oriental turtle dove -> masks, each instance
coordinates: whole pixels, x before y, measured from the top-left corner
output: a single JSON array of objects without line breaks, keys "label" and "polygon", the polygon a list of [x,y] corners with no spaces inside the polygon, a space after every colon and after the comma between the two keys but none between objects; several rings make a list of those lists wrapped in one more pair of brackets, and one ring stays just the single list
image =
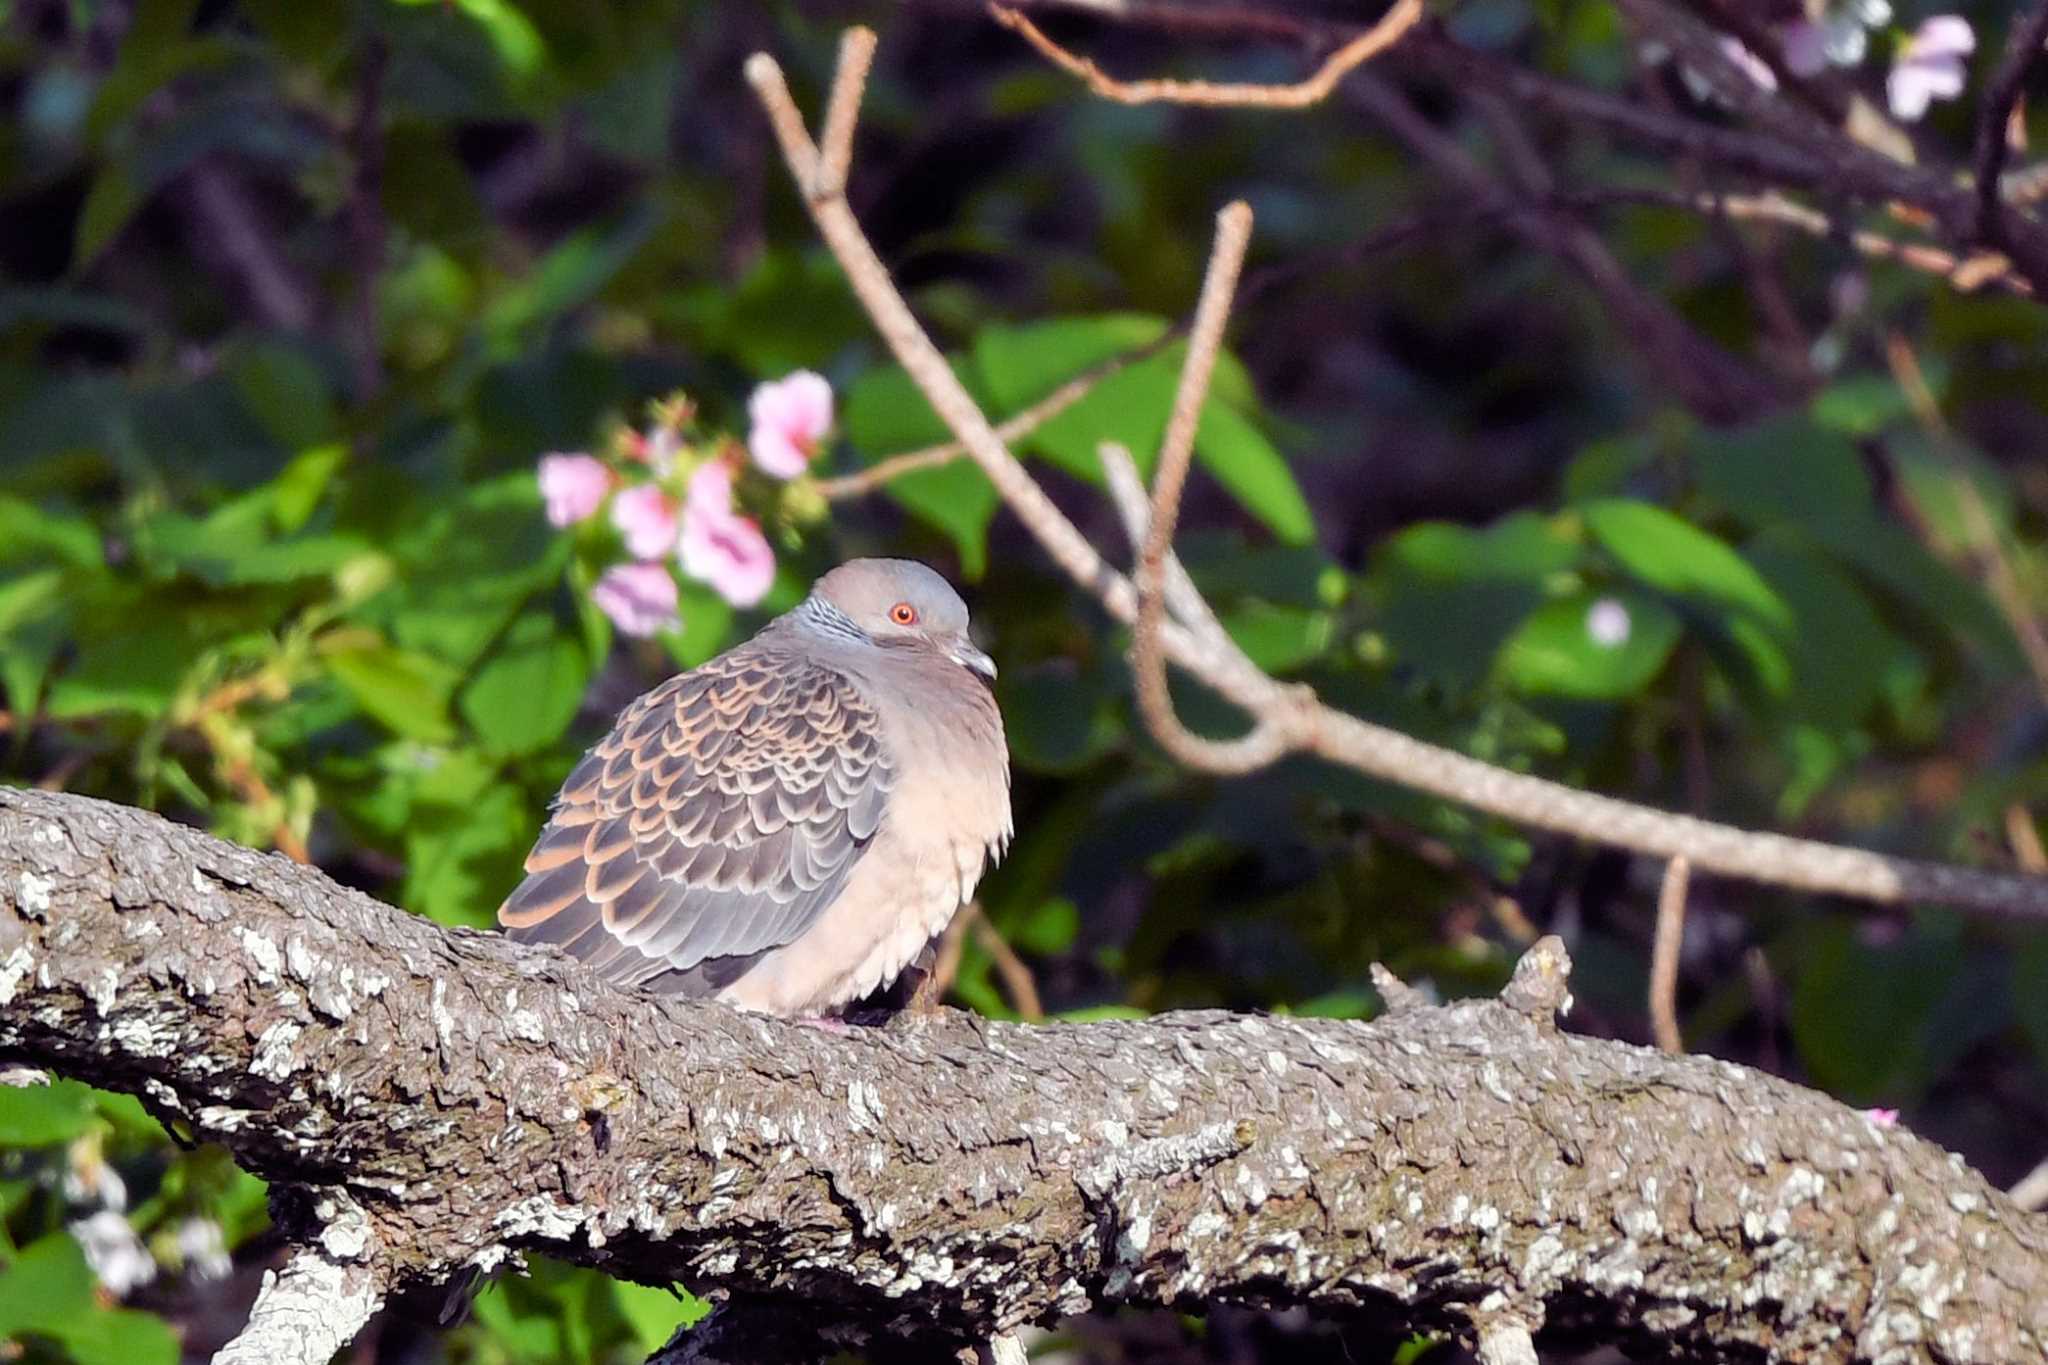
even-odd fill
[{"label": "oriental turtle dove", "polygon": [[558,944],[617,984],[793,1017],[829,1013],[894,980],[971,896],[984,868],[1011,838],[1008,759],[1002,721],[992,693],[993,662],[969,640],[966,606],[939,574],[910,560],[851,560],[820,578],[807,599],[740,646],[641,695],[569,776],[525,865],[527,876],[500,907],[499,920],[517,940]]}]

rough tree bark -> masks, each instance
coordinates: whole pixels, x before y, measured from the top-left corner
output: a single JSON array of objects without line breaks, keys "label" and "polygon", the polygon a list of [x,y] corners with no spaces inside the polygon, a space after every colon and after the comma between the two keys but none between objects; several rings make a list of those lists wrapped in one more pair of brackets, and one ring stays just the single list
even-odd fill
[{"label": "rough tree bark", "polygon": [[150,814],[73,796],[0,789],[0,1055],[140,1095],[175,1130],[221,1145],[274,1184],[277,1217],[300,1251],[284,1275],[343,1280],[364,1305],[540,1251],[635,1279],[752,1296],[793,1296],[849,1332],[963,1340],[1108,1302],[1195,1306],[1215,1301],[1397,1309],[1417,1324],[1477,1333],[1514,1359],[1527,1330],[1560,1319],[1699,1358],[1977,1362],[2038,1360],[2048,1346],[2048,1223],[2023,1213],[1956,1158],[1811,1092],[1738,1066],[1571,1036],[1554,1027],[1566,963],[1555,946],[1531,954],[1502,1000],[1427,1007],[1389,981],[1390,1014],[1370,1024],[1193,1013],[1090,1026],[1018,1027],[952,1014],[839,1036],[712,1006],[678,1006],[613,991],[564,958],[410,917],[283,859],[234,847]]}]

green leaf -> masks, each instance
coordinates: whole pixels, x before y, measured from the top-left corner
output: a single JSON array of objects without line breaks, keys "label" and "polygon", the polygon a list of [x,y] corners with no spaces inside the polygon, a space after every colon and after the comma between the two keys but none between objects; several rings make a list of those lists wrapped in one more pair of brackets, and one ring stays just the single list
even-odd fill
[{"label": "green leaf", "polygon": [[691,669],[713,657],[728,642],[733,618],[733,608],[709,586],[686,579],[679,587],[678,612],[682,621],[681,629],[664,631],[657,637],[681,669]]},{"label": "green leaf", "polygon": [[304,450],[285,466],[271,485],[273,519],[278,529],[288,534],[299,530],[310,517],[335,474],[347,460],[347,447],[337,443],[313,446]]},{"label": "green leaf", "polygon": [[1080,672],[1070,660],[1060,659],[1002,671],[997,685],[1012,754],[1020,767],[1043,772],[1073,772],[1097,758],[1116,743],[1116,726],[1107,713],[1109,694],[1097,672]]},{"label": "green leaf", "polygon": [[510,784],[496,783],[462,804],[416,801],[406,831],[407,874],[401,890],[402,904],[445,925],[489,926],[496,908],[520,880],[522,861],[539,829],[541,804]]},{"label": "green leaf", "polygon": [[1017,950],[1042,955],[1062,953],[1073,944],[1079,929],[1079,910],[1071,898],[1053,897],[1044,901],[1025,915],[1007,920],[1002,927],[1006,938]]},{"label": "green leaf", "polygon": [[513,623],[501,648],[487,660],[458,698],[460,710],[485,745],[505,754],[527,754],[546,747],[562,735],[576,715],[588,674],[584,653],[576,642],[557,633],[552,616],[531,612]]},{"label": "green leaf", "polygon": [[130,169],[119,161],[103,165],[88,190],[75,230],[72,258],[74,272],[81,271],[91,264],[129,222],[144,201],[144,193]]},{"label": "green leaf", "polygon": [[1738,431],[1703,434],[1696,439],[1694,467],[1699,488],[1752,528],[1762,529],[1786,522],[1802,522],[1819,516],[1856,517],[1875,515],[1873,489],[1860,452],[1849,438],[1818,427],[1795,415],[1773,418]]},{"label": "green leaf", "polygon": [[1503,644],[1545,600],[1545,581],[1576,563],[1580,550],[1545,520],[1530,513],[1516,513],[1479,532],[1445,523],[1424,523],[1399,532],[1378,553],[1371,584],[1381,604],[1377,625],[1398,662],[1428,677],[1462,688],[1477,685],[1493,667]]},{"label": "green leaf", "polygon": [[37,506],[19,498],[0,496],[0,563],[10,562],[39,552],[63,564],[83,569],[97,569],[104,566],[101,536],[86,519]]},{"label": "green leaf", "polygon": [[325,655],[328,668],[362,710],[402,736],[430,743],[445,743],[455,738],[455,728],[448,714],[449,699],[460,678],[460,671],[431,657],[382,644],[336,648]]},{"label": "green leaf", "polygon": [[14,1338],[27,1331],[58,1336],[74,1322],[95,1312],[95,1280],[75,1240],[67,1232],[59,1231],[44,1235],[28,1245],[0,1271],[0,1340]]},{"label": "green leaf", "polygon": [[46,1085],[0,1086],[0,1146],[33,1147],[68,1141],[86,1130],[95,1118],[94,1091],[78,1082],[58,1080]]},{"label": "green leaf", "polygon": [[1798,626],[1786,641],[1795,682],[1785,693],[1785,703],[1791,713],[1825,729],[1840,730],[1859,724],[1879,698],[1889,662],[1906,646],[1888,630],[1859,584],[1824,554],[1793,543],[1772,540],[1749,547],[1750,560],[1792,610]]},{"label": "green leaf", "polygon": [[1220,622],[1237,645],[1262,669],[1270,673],[1285,673],[1302,667],[1321,657],[1330,648],[1334,623],[1330,613],[1248,599],[1221,612]]},{"label": "green leaf", "polygon": [[1808,410],[1815,424],[1850,437],[1864,438],[1876,435],[1910,415],[1911,407],[1899,385],[1888,376],[1868,373],[1843,377],[1817,393],[1809,404]]},{"label": "green leaf", "polygon": [[1774,628],[1785,629],[1791,625],[1791,611],[1748,562],[1724,542],[1659,506],[1630,499],[1599,499],[1581,509],[1593,535],[1634,577],[1656,589],[1750,614]]},{"label": "green leaf", "polygon": [[1863,943],[1855,927],[1833,920],[1811,930],[1792,992],[1790,1023],[1802,1060],[1820,1087],[1853,1103],[1898,1103],[1912,1098],[1927,1081],[1926,1027],[1962,961],[1961,944],[1952,937],[1936,938],[1916,929],[1904,942],[1881,947]]},{"label": "green leaf", "polygon": [[1394,535],[1383,553],[1390,564],[1409,572],[1447,580],[1501,580],[1537,583],[1574,565],[1579,549],[1549,521],[1533,513],[1516,512],[1479,531],[1445,522],[1426,522],[1411,526]]},{"label": "green leaf", "polygon": [[195,659],[199,648],[182,621],[151,618],[145,605],[133,617],[141,623],[126,632],[86,641],[74,663],[50,686],[46,709],[52,718],[67,719],[108,712],[126,712],[150,718],[162,713],[168,706],[185,671]]},{"label": "green leaf", "polygon": [[1213,399],[1204,405],[1195,440],[1195,460],[1284,543],[1303,546],[1314,539],[1313,515],[1285,459],[1243,415]]},{"label": "green leaf", "polygon": [[2036,934],[2027,939],[2013,958],[2013,988],[2011,992],[2016,1017],[2022,1032],[2034,1051],[2037,1067],[2048,1068],[2048,936]]},{"label": "green leaf", "polygon": [[[1000,497],[974,462],[963,457],[940,467],[900,476],[886,484],[886,494],[921,520],[952,538],[968,579],[979,579],[986,566],[987,531]],[[842,420],[847,435],[867,465],[894,454],[948,442],[950,433],[904,371],[895,366],[865,372],[847,393]],[[955,360],[955,370],[968,382],[973,372]]]},{"label": "green leaf", "polygon": [[[1168,326],[1162,318],[1136,314],[1057,319],[1016,327],[984,327],[974,339],[974,358],[998,413],[1013,413],[1044,399],[1062,384],[1157,340]],[[1171,409],[1186,345],[1180,342],[1098,381],[1086,396],[1021,439],[1019,445],[1090,481],[1099,481],[1098,446],[1114,439],[1130,450],[1141,469],[1150,471]],[[1243,413],[1255,400],[1241,366],[1219,362],[1218,376],[1203,407],[1193,452],[1205,470],[1285,543],[1304,544],[1313,538],[1313,518],[1286,461]]]},{"label": "green leaf", "polygon": [[1115,313],[1092,316],[1054,319],[1020,326],[992,325],[979,329],[972,344],[975,363],[988,382],[989,396],[998,412],[1008,415],[1042,400],[1061,384],[1097,366],[1151,344],[1166,332],[1168,321],[1152,314]]},{"label": "green leaf", "polygon": [[633,1330],[642,1353],[652,1355],[665,1346],[679,1328],[693,1325],[711,1312],[711,1304],[690,1294],[623,1281],[613,1281],[619,1311]]},{"label": "green leaf", "polygon": [[1681,621],[1672,610],[1651,594],[1627,590],[1600,592],[1589,590],[1543,604],[1503,646],[1499,666],[1504,681],[1521,692],[1595,700],[1617,700],[1638,695],[1660,673],[1682,633]]},{"label": "green leaf", "polygon": [[[243,407],[282,448],[299,449],[334,442],[340,429],[340,419],[328,379],[303,350],[275,342],[261,341],[248,343],[235,352],[227,374]],[[329,474],[345,453],[336,445],[337,456],[328,461]],[[289,465],[279,481],[290,475]]]}]

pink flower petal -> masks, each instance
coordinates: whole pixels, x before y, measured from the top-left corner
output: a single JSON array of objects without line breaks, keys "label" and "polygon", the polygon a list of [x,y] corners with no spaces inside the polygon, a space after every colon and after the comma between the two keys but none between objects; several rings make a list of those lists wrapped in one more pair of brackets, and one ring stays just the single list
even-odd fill
[{"label": "pink flower petal", "polygon": [[678,533],[678,512],[674,499],[658,487],[650,484],[627,488],[615,498],[612,508],[612,521],[622,534],[628,552],[638,559],[649,560],[661,558],[674,548]]},{"label": "pink flower petal", "polygon": [[1888,1128],[1896,1125],[1900,1112],[1894,1108],[1870,1108],[1863,1111],[1863,1116],[1875,1126]]},{"label": "pink flower petal", "polygon": [[684,513],[679,559],[686,574],[713,587],[729,604],[744,608],[757,604],[772,586],[775,569],[774,552],[756,522],[735,512],[731,500],[732,472],[723,462],[713,461],[701,467],[692,477]]},{"label": "pink flower petal", "polygon": [[602,462],[586,454],[567,454],[551,453],[542,457],[538,463],[537,478],[546,506],[546,518],[556,527],[566,527],[585,520],[598,510],[611,486],[612,474]]},{"label": "pink flower petal", "polygon": [[674,578],[664,563],[617,564],[606,571],[591,589],[591,601],[609,617],[622,634],[643,638],[680,623],[677,613],[678,591]]},{"label": "pink flower petal", "polygon": [[1974,32],[1969,22],[1956,14],[1936,15],[1924,21],[1907,44],[1906,53],[1910,58],[1919,59],[1940,56],[1962,57],[1973,53],[1975,48]]},{"label": "pink flower petal", "polygon": [[1776,91],[1778,87],[1775,74],[1768,64],[1733,36],[1722,35],[1720,45],[1725,56],[1757,85],[1768,91]]},{"label": "pink flower petal", "polygon": [[781,380],[758,385],[749,401],[749,448],[758,466],[777,478],[792,478],[804,471],[832,424],[833,398],[828,381],[811,371],[796,371]]},{"label": "pink flower petal", "polygon": [[1828,66],[1827,33],[1822,25],[1801,18],[1787,25],[1781,31],[1781,49],[1784,62],[1788,70],[1802,77],[1810,77],[1821,73]]}]

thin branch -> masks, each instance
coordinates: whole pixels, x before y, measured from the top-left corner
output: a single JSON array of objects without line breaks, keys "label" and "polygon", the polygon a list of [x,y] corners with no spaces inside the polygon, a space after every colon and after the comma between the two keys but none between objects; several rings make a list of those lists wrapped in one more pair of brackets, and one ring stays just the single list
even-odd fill
[{"label": "thin branch", "polygon": [[[1574,271],[1596,292],[1652,378],[1710,421],[1739,421],[1782,405],[1785,395],[1745,363],[1702,334],[1660,298],[1642,288],[1596,234],[1568,216],[1541,206],[1550,191],[1549,174],[1513,123],[1519,114],[1511,110],[1492,118],[1497,142],[1513,167],[1517,182],[1511,190],[1485,169],[1461,145],[1422,116],[1400,90],[1369,72],[1346,87],[1346,100],[1376,120],[1417,155],[1435,166],[1467,197],[1501,206],[1506,226]],[[1482,113],[1506,107],[1491,98],[1477,102]]]},{"label": "thin branch", "polygon": [[[1106,379],[1166,348],[1181,332],[1176,326],[1151,343],[1096,366],[1058,386],[1046,396],[1005,420],[994,431],[1007,444],[1023,438],[1080,401]],[[829,502],[867,495],[901,476],[946,465],[967,454],[965,445],[957,440],[885,457],[866,469],[853,474],[818,480],[814,489]]]},{"label": "thin branch", "polygon": [[1164,79],[1123,81],[1108,75],[1090,59],[1072,53],[1047,36],[1020,10],[992,1],[988,11],[997,22],[1021,35],[1042,57],[1081,80],[1096,96],[1130,106],[1159,102],[1208,107],[1301,109],[1324,101],[1343,77],[1393,45],[1418,23],[1424,11],[1422,0],[1398,0],[1378,21],[1334,51],[1311,77],[1287,86]]},{"label": "thin branch", "polygon": [[1668,861],[1658,900],[1649,987],[1649,1010],[1657,1043],[1665,1052],[1680,1053],[1685,1050],[1676,1010],[1676,982],[1683,937],[1691,864],[1681,855]]},{"label": "thin branch", "polygon": [[[1848,242],[1861,254],[1876,259],[1889,259],[1913,269],[1942,277],[1965,293],[1993,284],[2023,296],[2032,297],[2032,286],[2013,271],[2011,260],[1997,252],[1979,252],[1964,256],[1930,244],[1905,241],[1863,228],[1847,233]],[[1818,210],[1771,192],[1757,195],[1699,195],[1694,204],[1704,211],[1719,212],[1735,220],[1769,222],[1791,226],[1821,239],[1841,236],[1836,222]]]},{"label": "thin branch", "polygon": [[1012,1006],[1020,1017],[1028,1022],[1042,1022],[1046,1016],[1033,972],[990,920],[982,907],[977,902],[962,912],[962,917],[971,917],[971,927],[979,944],[989,955]]},{"label": "thin branch", "polygon": [[2048,872],[2048,848],[2044,848],[2035,820],[2026,805],[2016,802],[2006,807],[2005,818],[2008,840],[2018,865],[2030,873]]},{"label": "thin branch", "polygon": [[[1795,889],[1891,904],[1931,899],[1978,912],[2036,919],[2048,916],[2048,880],[1917,860],[1739,828],[1658,810],[1495,766],[1309,701],[1305,693],[1260,671],[1239,652],[1169,619],[1159,629],[1164,655],[1254,717],[1299,707],[1306,750],[1358,772],[1527,825],[1667,859],[1683,854],[1699,870]],[[842,196],[806,197],[812,219],[886,344],[1016,515],[1062,571],[1097,598],[1113,618],[1128,624],[1136,622],[1136,594],[1131,581],[1112,567],[1015,459],[904,302]],[[769,117],[798,186],[809,186],[817,155],[777,65],[766,53],[756,53],[745,69]]]},{"label": "thin branch", "polygon": [[868,28],[855,26],[843,33],[835,75],[822,128],[821,155],[815,192],[838,192],[844,189],[851,161],[853,136],[857,125],[861,101],[877,43],[876,35]]},{"label": "thin branch", "polygon": [[1187,479],[1195,436],[1252,228],[1250,206],[1238,200],[1222,209],[1185,359],[1159,453],[1147,532],[1137,558],[1135,581],[1137,601],[1132,660],[1138,710],[1156,741],[1176,760],[1198,771],[1239,775],[1273,762],[1298,741],[1288,722],[1293,713],[1275,708],[1258,714],[1251,732],[1232,740],[1218,741],[1194,734],[1176,716],[1166,677],[1162,630],[1166,603],[1166,560]]},{"label": "thin branch", "polygon": [[2048,1206],[2048,1161],[2043,1161],[2011,1188],[2009,1195],[2012,1201],[2021,1208],[2029,1210],[2038,1210]]},{"label": "thin branch", "polygon": [[352,1341],[383,1304],[384,1294],[376,1275],[367,1264],[344,1263],[317,1249],[300,1249],[280,1271],[266,1270],[246,1327],[212,1357],[212,1365],[323,1365]]},{"label": "thin branch", "polygon": [[2025,20],[2014,24],[1997,71],[1979,107],[1973,160],[1975,168],[1978,212],[1977,232],[1985,241],[2000,242],[2005,236],[2007,207],[2001,190],[2003,168],[2008,151],[2008,122],[2023,93],[2025,80],[2048,39],[2048,2],[2040,3]]}]

